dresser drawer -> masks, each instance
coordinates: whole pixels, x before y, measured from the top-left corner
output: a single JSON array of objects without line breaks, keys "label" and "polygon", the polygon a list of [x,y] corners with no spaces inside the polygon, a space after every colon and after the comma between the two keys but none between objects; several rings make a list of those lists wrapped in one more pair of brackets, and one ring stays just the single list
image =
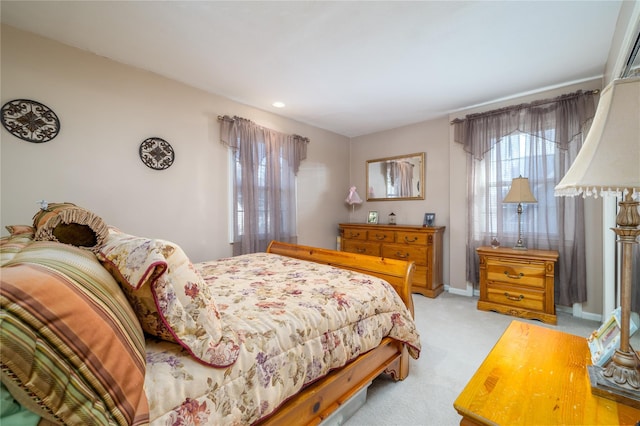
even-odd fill
[{"label": "dresser drawer", "polygon": [[367,238],[367,231],[362,229],[345,229],[343,233],[343,238],[345,239],[362,240],[366,240]]},{"label": "dresser drawer", "polygon": [[423,246],[427,244],[427,235],[423,233],[411,232],[407,232],[397,231],[396,234],[396,243],[414,244]]},{"label": "dresser drawer", "polygon": [[489,302],[500,303],[498,304],[529,310],[543,312],[544,310],[544,293],[536,291],[529,291],[526,289],[510,286],[504,286],[496,284],[487,284],[487,299]]},{"label": "dresser drawer", "polygon": [[382,257],[397,259],[408,261],[414,261],[416,265],[426,266],[426,248],[417,246],[396,244],[382,245]]},{"label": "dresser drawer", "polygon": [[342,247],[344,251],[361,254],[364,254],[372,256],[381,256],[380,249],[380,244],[372,242],[346,239],[342,241]]},{"label": "dresser drawer", "polygon": [[436,297],[444,291],[442,260],[442,250],[444,227],[424,227],[416,225],[388,225],[352,223],[348,224],[339,224],[339,233],[341,237],[341,250],[356,253],[414,262],[415,266],[413,277],[412,291],[430,297]]},{"label": "dresser drawer", "polygon": [[487,260],[487,280],[490,282],[500,282],[535,288],[544,289],[545,285],[545,268],[543,263],[500,259],[493,259],[491,258]]},{"label": "dresser drawer", "polygon": [[394,232],[386,230],[369,230],[368,233],[368,239],[374,241],[381,242],[385,242],[392,243],[394,240]]}]

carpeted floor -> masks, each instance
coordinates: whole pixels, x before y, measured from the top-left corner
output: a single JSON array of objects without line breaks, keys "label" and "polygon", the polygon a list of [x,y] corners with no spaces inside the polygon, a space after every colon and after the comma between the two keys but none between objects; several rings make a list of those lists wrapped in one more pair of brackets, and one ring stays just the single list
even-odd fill
[{"label": "carpeted floor", "polygon": [[[349,426],[365,426],[459,425],[460,417],[452,406],[454,401],[512,320],[521,319],[492,312],[477,311],[476,307],[477,299],[445,293],[434,299],[414,295],[416,322],[421,335],[422,351],[419,360],[411,360],[409,377],[400,383],[384,377],[377,378],[369,387],[366,402],[345,424]],[[600,326],[599,322],[574,318],[569,314],[559,312],[557,326],[544,324],[538,321],[532,323],[585,337]]]}]

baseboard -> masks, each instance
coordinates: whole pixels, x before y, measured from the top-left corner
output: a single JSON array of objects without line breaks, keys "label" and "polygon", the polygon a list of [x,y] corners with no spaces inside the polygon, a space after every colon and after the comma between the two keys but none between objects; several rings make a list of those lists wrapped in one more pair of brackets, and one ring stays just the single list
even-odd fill
[{"label": "baseboard", "polygon": [[474,295],[473,287],[468,285],[466,290],[464,289],[455,288],[445,284],[444,288],[446,292],[448,292],[452,294],[470,297],[473,297]]}]

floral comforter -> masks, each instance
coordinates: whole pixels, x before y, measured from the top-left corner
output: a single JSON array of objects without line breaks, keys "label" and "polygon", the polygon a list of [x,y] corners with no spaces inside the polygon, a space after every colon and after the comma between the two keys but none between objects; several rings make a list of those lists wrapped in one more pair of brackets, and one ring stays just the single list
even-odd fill
[{"label": "floral comforter", "polygon": [[381,279],[324,265],[267,253],[257,253],[197,264],[196,268],[213,291],[223,324],[235,333],[240,349],[237,361],[227,368],[214,368],[197,362],[177,344],[153,339],[147,340],[147,368],[145,387],[150,406],[151,425],[186,425],[251,424],[270,414],[283,402],[304,386],[377,346],[385,335],[406,343],[411,357],[418,358],[420,349],[420,340],[412,317],[400,298],[390,285]]}]

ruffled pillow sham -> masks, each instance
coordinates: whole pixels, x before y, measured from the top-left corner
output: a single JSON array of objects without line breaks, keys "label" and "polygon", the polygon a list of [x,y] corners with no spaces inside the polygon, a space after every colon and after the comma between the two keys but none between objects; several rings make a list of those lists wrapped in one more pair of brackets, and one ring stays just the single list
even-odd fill
[{"label": "ruffled pillow sham", "polygon": [[237,359],[239,348],[230,333],[225,333],[215,299],[206,283],[195,269],[183,250],[176,244],[166,240],[152,239],[130,235],[111,228],[109,232],[109,236],[97,255],[103,265],[119,282],[136,313],[144,331],[153,336],[180,344],[193,356],[201,362],[216,367],[225,367],[234,363]]},{"label": "ruffled pillow sham", "polygon": [[90,211],[71,203],[49,203],[47,207],[38,211],[33,218],[33,226],[36,230],[35,235],[35,240],[54,241],[75,246],[95,252],[98,250],[108,235],[108,227],[101,217]]}]

